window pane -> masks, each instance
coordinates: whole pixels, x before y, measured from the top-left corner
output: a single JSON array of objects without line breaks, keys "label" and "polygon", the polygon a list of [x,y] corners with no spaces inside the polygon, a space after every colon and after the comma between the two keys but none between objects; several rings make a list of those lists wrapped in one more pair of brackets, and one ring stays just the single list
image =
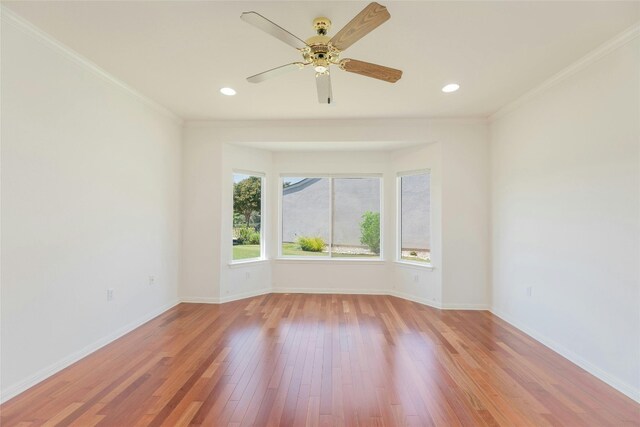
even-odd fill
[{"label": "window pane", "polygon": [[233,224],[233,251],[232,260],[258,258],[262,257],[261,246],[261,213],[262,191],[262,177],[235,173],[233,176],[234,181]]},{"label": "window pane", "polygon": [[330,179],[325,178],[284,177],[282,192],[282,256],[329,256],[328,247],[330,236]]},{"label": "window pane", "polygon": [[379,257],[380,251],[380,178],[334,178],[333,183],[333,226],[332,257]]},{"label": "window pane", "polygon": [[409,176],[400,177],[401,185],[400,195],[401,211],[401,259],[411,261],[430,263],[430,173],[423,173]]}]

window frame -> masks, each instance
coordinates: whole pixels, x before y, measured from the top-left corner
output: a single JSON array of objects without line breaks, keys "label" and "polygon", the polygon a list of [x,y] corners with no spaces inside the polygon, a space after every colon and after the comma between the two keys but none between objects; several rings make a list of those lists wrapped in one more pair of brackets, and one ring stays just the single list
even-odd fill
[{"label": "window frame", "polygon": [[[402,259],[402,179],[403,177],[428,174],[431,179],[431,168],[426,168],[424,169],[412,170],[397,172],[396,177],[396,235],[395,262],[402,264],[430,269],[434,269],[433,262],[433,257],[430,256],[430,262],[411,261]],[[430,206],[428,218],[430,235],[429,243],[432,247],[432,214],[431,203],[432,199],[431,182],[430,178],[429,185],[429,206]],[[430,255],[433,255],[432,248],[430,248]]]},{"label": "window frame", "polygon": [[[267,222],[265,220],[268,216],[266,209],[266,183],[267,185],[266,173],[240,169],[233,169],[231,175],[232,186],[231,187],[231,236],[232,240],[230,261],[230,265],[246,264],[258,262],[262,262],[267,260],[266,251],[267,246],[265,240],[265,226]],[[234,177],[237,174],[257,177],[261,179],[260,204],[260,256],[258,257],[239,259],[237,260],[233,258],[233,227],[234,205],[234,196],[233,185],[235,184]]]},{"label": "window frame", "polygon": [[[301,173],[280,173],[279,177],[278,196],[278,243],[277,260],[282,261],[333,262],[348,263],[359,262],[380,263],[385,261],[384,254],[384,173],[337,173],[333,174]],[[376,257],[332,257],[333,249],[334,198],[333,191],[334,185],[333,180],[342,178],[376,178],[379,180],[380,228],[380,254]],[[328,251],[328,256],[305,256],[283,255],[282,250],[283,243],[282,239],[283,229],[283,187],[285,178],[295,178],[322,178],[329,179],[329,233],[330,239],[327,243]]]}]

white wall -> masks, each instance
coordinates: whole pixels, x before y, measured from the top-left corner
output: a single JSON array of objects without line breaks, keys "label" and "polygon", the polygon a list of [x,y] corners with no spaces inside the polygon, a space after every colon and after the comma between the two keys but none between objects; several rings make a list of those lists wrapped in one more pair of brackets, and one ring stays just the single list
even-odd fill
[{"label": "white wall", "polygon": [[[427,304],[438,307],[442,304],[442,196],[442,141],[424,146],[407,148],[392,153],[391,164],[393,181],[389,190],[393,190],[393,199],[390,206],[393,211],[391,226],[397,234],[397,199],[396,184],[395,180],[399,173],[426,169],[430,169],[431,221],[431,251],[430,256],[434,269],[403,263],[396,263],[392,266],[390,286],[396,295]],[[395,241],[389,241],[386,247],[391,252],[393,259],[397,258]]]},{"label": "white wall", "polygon": [[[278,292],[337,292],[392,293],[437,306],[465,308],[486,308],[488,304],[488,151],[487,126],[484,121],[374,120],[333,121],[231,122],[188,122],[184,134],[184,230],[181,295],[190,301],[223,301],[272,289]],[[274,260],[269,263],[228,266],[232,248],[226,244],[231,234],[232,187],[231,174],[233,168],[267,173],[267,256],[274,259],[278,252],[278,203],[280,174],[321,173],[325,174],[374,173],[384,176],[383,215],[383,261],[305,260]],[[398,172],[432,168],[434,224],[434,270],[395,264],[396,212],[396,176]],[[310,143],[318,147],[317,137],[325,139],[326,151],[309,150]],[[360,144],[387,149],[374,151],[356,150]],[[448,233],[452,241],[446,248],[441,244]],[[441,192],[446,184],[450,193],[445,200]],[[288,151],[272,151],[273,146]],[[236,146],[248,144],[253,148]]]},{"label": "white wall", "polygon": [[465,126],[452,126],[448,124],[438,124],[434,131],[442,142],[442,173],[441,182],[442,204],[442,256],[443,306],[447,308],[473,308],[485,309],[489,307],[490,253],[489,226],[490,221],[489,190],[489,134],[487,125],[470,123]]},{"label": "white wall", "polygon": [[183,134],[182,193],[182,229],[181,276],[179,294],[183,300],[195,302],[202,301],[217,301],[220,295],[221,233],[221,192],[222,144],[217,142],[216,135],[199,128],[185,127]]},{"label": "white wall", "polygon": [[[180,188],[181,124],[174,118],[153,108],[74,56],[3,14],[1,40],[2,69],[1,84],[2,137],[1,155],[2,227],[1,250],[1,370],[2,400],[6,399],[177,302],[180,238],[179,224]],[[106,288],[114,288],[114,300],[107,303]],[[155,285],[149,285],[149,276],[155,276]]]},{"label": "white wall", "polygon": [[[640,48],[640,40],[636,38],[550,87],[513,111],[493,121],[491,128],[492,149],[493,303],[495,312],[627,394],[640,400]],[[527,296],[526,287],[532,287],[532,296]]]},{"label": "white wall", "polygon": [[[232,253],[233,171],[237,170],[264,173],[266,177],[264,226],[265,240],[270,241],[273,228],[269,225],[274,219],[269,216],[271,189],[268,184],[273,181],[271,153],[263,150],[227,145],[224,133],[218,129],[206,126],[187,126],[184,131],[183,146],[183,228],[182,267],[180,294],[183,301],[196,302],[222,302],[266,292],[271,290],[271,266],[269,262],[250,263],[231,265]],[[267,246],[265,255],[270,256],[271,247]]]},{"label": "white wall", "polygon": [[399,264],[395,266],[393,286],[400,295],[442,308],[463,309],[486,309],[489,305],[490,254],[489,233],[489,146],[488,129],[485,122],[457,120],[433,120],[429,126],[429,138],[437,143],[426,147],[405,149],[393,153],[392,167],[395,176],[398,172],[430,168],[432,177],[432,204],[433,246],[432,257],[433,271],[426,271],[418,267]]},{"label": "white wall", "polygon": [[[224,144],[220,181],[222,182],[220,205],[221,211],[221,227],[220,288],[220,300],[224,301],[236,299],[245,296],[271,292],[271,262],[253,262],[246,264],[232,264],[232,244],[233,236],[232,232],[233,216],[233,174],[234,170],[253,172],[265,174],[266,187],[263,189],[264,207],[261,217],[263,224],[263,237],[266,243],[274,240],[272,225],[275,218],[271,218],[272,212],[272,203],[274,187],[268,184],[277,181],[272,171],[272,152],[245,147],[240,147]],[[269,257],[274,253],[271,246],[265,245],[265,257]]]}]

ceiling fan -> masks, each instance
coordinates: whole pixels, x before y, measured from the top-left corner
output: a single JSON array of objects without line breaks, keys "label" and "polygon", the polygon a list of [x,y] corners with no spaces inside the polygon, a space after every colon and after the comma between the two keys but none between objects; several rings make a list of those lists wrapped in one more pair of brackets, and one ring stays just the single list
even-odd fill
[{"label": "ceiling fan", "polygon": [[326,36],[332,22],[326,17],[319,17],[313,20],[313,26],[318,34],[304,41],[256,12],[245,12],[241,14],[241,19],[299,50],[302,56],[302,61],[288,64],[248,77],[247,80],[252,83],[258,83],[275,76],[281,75],[287,72],[313,66],[316,72],[316,81],[319,103],[331,104],[333,98],[330,77],[330,65],[336,65],[342,70],[393,83],[399,80],[403,74],[400,70],[353,59],[340,59],[340,54],[357,41],[389,19],[390,15],[385,6],[372,2],[359,13],[336,34],[332,37]]}]

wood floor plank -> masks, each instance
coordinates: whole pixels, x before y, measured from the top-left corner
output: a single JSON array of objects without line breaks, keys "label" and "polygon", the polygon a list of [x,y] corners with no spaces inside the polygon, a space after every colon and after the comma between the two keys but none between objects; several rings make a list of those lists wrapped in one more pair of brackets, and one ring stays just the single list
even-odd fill
[{"label": "wood floor plank", "polygon": [[476,311],[442,311],[389,296],[272,294],[220,305],[181,304],[0,406],[0,426],[211,426],[544,426],[640,426],[640,405],[488,312]]}]

